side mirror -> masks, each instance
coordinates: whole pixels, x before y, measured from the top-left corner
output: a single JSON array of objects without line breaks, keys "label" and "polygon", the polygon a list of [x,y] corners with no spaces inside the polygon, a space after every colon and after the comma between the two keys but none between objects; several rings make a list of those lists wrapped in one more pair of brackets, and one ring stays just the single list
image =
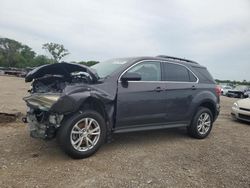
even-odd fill
[{"label": "side mirror", "polygon": [[137,73],[130,73],[129,72],[125,73],[121,78],[122,83],[123,82],[132,81],[140,81],[141,79],[141,75]]}]

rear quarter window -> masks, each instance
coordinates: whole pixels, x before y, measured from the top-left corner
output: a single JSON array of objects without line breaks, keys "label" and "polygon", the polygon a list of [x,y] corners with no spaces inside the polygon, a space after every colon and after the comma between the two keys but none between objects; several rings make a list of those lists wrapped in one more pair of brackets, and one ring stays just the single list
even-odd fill
[{"label": "rear quarter window", "polygon": [[213,78],[206,68],[202,67],[192,67],[192,69],[194,69],[195,74],[198,76],[200,83],[211,83],[215,84],[215,82]]}]

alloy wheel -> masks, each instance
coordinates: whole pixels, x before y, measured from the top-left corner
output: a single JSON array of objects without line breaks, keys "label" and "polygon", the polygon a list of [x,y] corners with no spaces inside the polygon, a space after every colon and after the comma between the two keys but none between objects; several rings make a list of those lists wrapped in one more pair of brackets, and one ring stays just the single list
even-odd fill
[{"label": "alloy wheel", "polygon": [[203,113],[202,113],[198,119],[197,124],[197,129],[199,133],[199,134],[203,135],[207,133],[209,130],[211,126],[211,118],[209,114],[205,112]]},{"label": "alloy wheel", "polygon": [[92,118],[83,118],[74,125],[71,131],[70,138],[71,143],[75,150],[80,151],[80,152],[87,151],[93,148],[97,143],[100,137],[101,131],[99,123],[94,119]]}]

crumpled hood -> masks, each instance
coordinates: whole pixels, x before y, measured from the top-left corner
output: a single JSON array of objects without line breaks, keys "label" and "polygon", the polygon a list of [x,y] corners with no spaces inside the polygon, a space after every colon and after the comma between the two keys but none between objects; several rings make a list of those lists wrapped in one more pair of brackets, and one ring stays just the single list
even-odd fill
[{"label": "crumpled hood", "polygon": [[57,63],[46,65],[41,66],[34,69],[27,74],[25,78],[25,82],[30,82],[34,79],[42,77],[46,75],[62,75],[67,78],[70,78],[72,72],[86,72],[92,77],[93,81],[96,81],[98,78],[97,74],[94,71],[94,70],[86,66],[78,64],[62,62],[61,63]]},{"label": "crumpled hood", "polygon": [[245,98],[247,99],[242,99],[237,101],[238,104],[240,108],[243,108],[250,109],[250,98]]}]

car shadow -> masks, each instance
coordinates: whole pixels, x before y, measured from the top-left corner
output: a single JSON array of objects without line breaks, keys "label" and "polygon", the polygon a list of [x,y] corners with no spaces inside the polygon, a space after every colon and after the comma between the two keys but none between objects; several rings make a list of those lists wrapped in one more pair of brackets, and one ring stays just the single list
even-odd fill
[{"label": "car shadow", "polygon": [[[170,143],[182,140],[191,139],[187,134],[186,128],[173,128],[169,129],[155,130],[146,131],[134,132],[114,134],[112,142],[104,144],[100,149],[94,156],[98,158],[102,155],[106,155],[111,152],[116,152],[122,148],[137,147],[145,146],[150,145],[148,146],[155,145],[161,143]],[[61,151],[56,141],[52,140],[48,142],[43,142],[36,140],[33,141],[39,146],[39,150],[34,146],[33,151],[30,155],[31,158],[38,156],[37,159],[41,158],[41,160],[53,156],[53,161],[59,160],[62,161],[67,161],[71,158]]]},{"label": "car shadow", "polygon": [[120,145],[127,145],[127,146],[136,144],[141,143],[145,144],[155,142],[155,141],[160,142],[164,142],[182,139],[186,139],[190,137],[187,134],[186,128],[172,128],[170,129],[153,130],[147,131],[133,132],[114,134],[113,136],[113,140],[110,144],[111,146]]},{"label": "car shadow", "polygon": [[234,120],[237,122],[242,125],[250,126],[250,122],[245,121],[241,120]]}]

